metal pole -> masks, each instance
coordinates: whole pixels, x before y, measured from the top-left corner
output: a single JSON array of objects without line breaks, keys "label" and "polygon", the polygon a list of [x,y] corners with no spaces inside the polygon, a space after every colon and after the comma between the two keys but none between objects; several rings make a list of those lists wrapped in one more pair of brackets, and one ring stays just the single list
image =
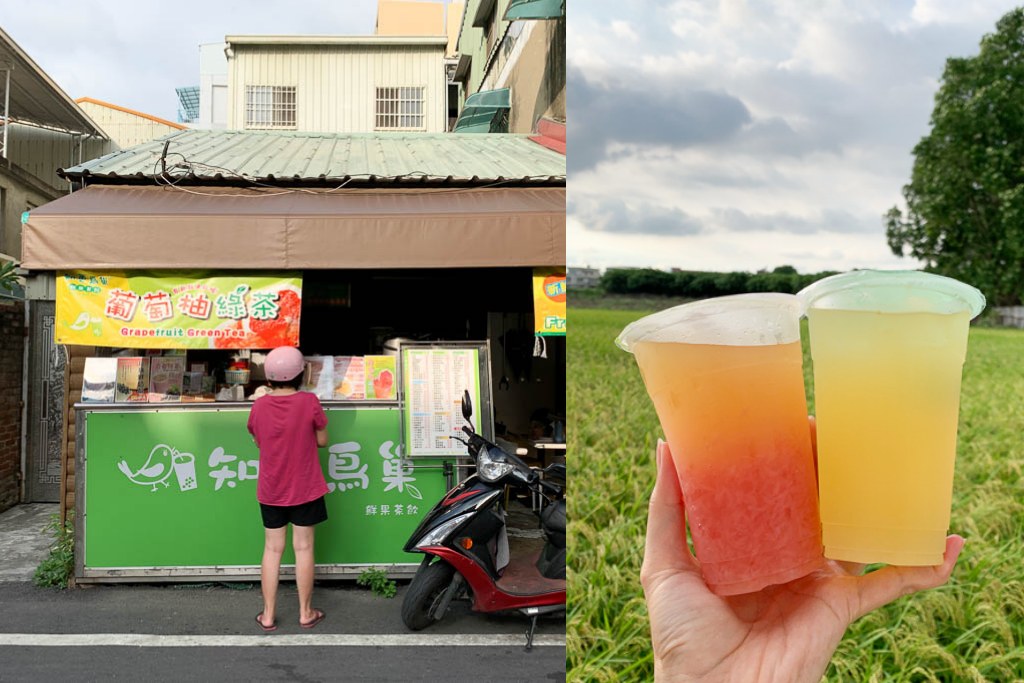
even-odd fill
[{"label": "metal pole", "polygon": [[3,147],[3,155],[5,159],[8,158],[8,140],[9,118],[9,101],[10,79],[10,67],[5,69],[4,114]]}]

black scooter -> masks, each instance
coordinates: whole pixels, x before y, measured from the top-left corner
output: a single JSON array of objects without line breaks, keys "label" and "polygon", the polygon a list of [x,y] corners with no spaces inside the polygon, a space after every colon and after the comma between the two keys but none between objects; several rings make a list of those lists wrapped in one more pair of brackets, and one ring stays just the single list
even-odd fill
[{"label": "black scooter", "polygon": [[[401,612],[404,623],[410,630],[420,630],[444,617],[453,599],[469,594],[474,611],[489,613],[515,609],[531,618],[525,649],[531,650],[538,615],[565,611],[566,546],[566,506],[563,494],[566,477],[565,464],[553,464],[541,471],[529,467],[525,462],[477,434],[472,427],[472,404],[467,390],[462,399],[462,414],[470,426],[461,428],[468,438],[463,440],[475,462],[477,472],[458,484],[429,512],[407,542],[403,550],[426,554],[404,598]],[[537,497],[544,502],[539,514],[544,539],[513,537],[511,544],[506,530],[505,487]]]}]

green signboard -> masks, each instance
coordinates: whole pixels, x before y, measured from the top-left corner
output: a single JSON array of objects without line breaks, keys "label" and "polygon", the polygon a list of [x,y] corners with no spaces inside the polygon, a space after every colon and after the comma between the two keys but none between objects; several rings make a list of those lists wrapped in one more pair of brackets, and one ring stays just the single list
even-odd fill
[{"label": "green signboard", "polygon": [[[246,428],[249,410],[227,408],[219,410],[97,411],[85,414],[84,569],[259,566],[265,537],[256,495],[259,460],[256,446]],[[317,565],[416,563],[422,556],[404,553],[401,548],[424,515],[445,493],[446,484],[442,469],[414,467],[400,462],[400,419],[397,407],[327,409],[329,446],[319,451],[330,493],[326,496],[329,520],[317,527],[315,554]],[[289,547],[283,562],[294,562]]]}]

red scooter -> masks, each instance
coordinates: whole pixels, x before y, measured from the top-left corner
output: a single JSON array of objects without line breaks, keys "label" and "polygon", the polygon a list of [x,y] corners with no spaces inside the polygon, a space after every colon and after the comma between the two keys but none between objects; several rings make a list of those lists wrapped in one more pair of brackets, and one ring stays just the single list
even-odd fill
[{"label": "red scooter", "polygon": [[[565,545],[566,507],[563,495],[566,473],[564,464],[553,464],[542,471],[530,468],[525,462],[478,435],[471,426],[472,406],[468,392],[462,398],[462,414],[471,427],[463,427],[469,452],[475,461],[477,472],[458,484],[426,515],[403,549],[426,554],[406,593],[402,605],[402,619],[410,630],[420,630],[443,618],[453,600],[467,595],[472,601],[472,610],[486,613],[516,610],[531,618],[525,649],[531,650],[538,615],[565,611],[566,550]],[[505,487],[528,493],[544,502],[539,515],[544,538],[510,538],[506,530]]]}]

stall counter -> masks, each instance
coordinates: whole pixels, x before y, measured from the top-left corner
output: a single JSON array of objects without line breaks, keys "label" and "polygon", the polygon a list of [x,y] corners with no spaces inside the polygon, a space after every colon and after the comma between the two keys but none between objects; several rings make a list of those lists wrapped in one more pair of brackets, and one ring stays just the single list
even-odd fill
[{"label": "stall counter", "polygon": [[[81,582],[258,578],[264,537],[256,494],[258,450],[246,428],[251,402],[168,405],[76,404],[76,579]],[[318,579],[360,574],[367,566],[386,567],[393,576],[411,576],[422,557],[401,550],[420,520],[453,484],[454,460],[433,458],[400,461],[400,410],[397,402],[323,402],[328,419],[328,446],[319,452],[329,491],[326,497],[329,519],[317,527],[315,553]],[[282,563],[295,562],[289,546]]]}]

